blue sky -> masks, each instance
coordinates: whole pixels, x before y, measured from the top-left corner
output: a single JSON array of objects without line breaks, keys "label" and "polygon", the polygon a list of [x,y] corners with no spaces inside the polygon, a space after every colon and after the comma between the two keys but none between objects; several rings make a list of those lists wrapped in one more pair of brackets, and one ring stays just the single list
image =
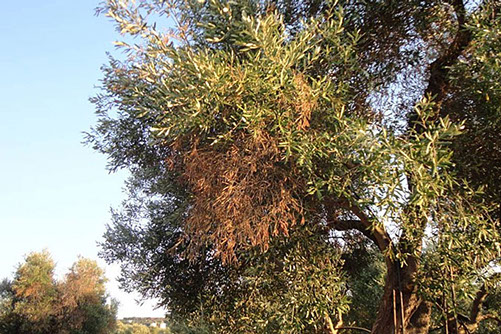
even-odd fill
[{"label": "blue sky", "polygon": [[[97,259],[98,243],[110,218],[109,207],[118,205],[124,196],[121,191],[126,173],[107,174],[105,157],[82,145],[83,135],[95,122],[94,108],[87,100],[96,93],[101,75],[99,68],[107,60],[106,51],[114,51],[113,43],[118,37],[111,22],[105,16],[95,17],[94,10],[99,0],[26,0],[21,2],[3,1],[0,12],[0,245],[0,278],[11,277],[16,265],[22,261],[25,254],[47,248],[52,254],[61,276],[79,256]],[[141,307],[133,300],[138,297],[120,292],[114,279],[118,272],[117,267],[105,267],[110,280],[109,292],[121,302],[119,316],[162,316],[163,310],[153,311],[149,302]]]}]

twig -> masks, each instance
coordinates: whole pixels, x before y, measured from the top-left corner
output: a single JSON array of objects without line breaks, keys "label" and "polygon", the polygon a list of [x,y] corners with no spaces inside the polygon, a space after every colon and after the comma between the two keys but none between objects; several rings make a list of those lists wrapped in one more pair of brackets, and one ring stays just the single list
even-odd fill
[{"label": "twig", "polygon": [[393,314],[394,330],[394,334],[397,334],[397,318],[396,301],[396,293],[394,288],[393,291]]},{"label": "twig", "polygon": [[368,333],[371,333],[371,330],[365,328],[353,326],[345,326],[341,327],[337,327],[336,329],[341,330],[356,330]]},{"label": "twig", "polygon": [[402,334],[405,334],[405,328],[404,311],[404,305],[403,294],[401,290],[399,291],[400,297],[401,318]]}]

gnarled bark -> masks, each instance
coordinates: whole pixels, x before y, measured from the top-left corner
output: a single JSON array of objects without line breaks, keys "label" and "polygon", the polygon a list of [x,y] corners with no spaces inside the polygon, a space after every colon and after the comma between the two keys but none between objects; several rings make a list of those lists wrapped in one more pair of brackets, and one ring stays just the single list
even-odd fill
[{"label": "gnarled bark", "polygon": [[406,265],[401,266],[397,261],[392,261],[390,266],[387,267],[387,274],[385,284],[383,297],[378,311],[378,315],[372,329],[372,333],[377,334],[388,334],[395,333],[410,334],[427,333],[430,325],[431,305],[429,302],[423,300],[418,296],[414,278],[417,268],[418,263],[416,258],[409,258]]}]

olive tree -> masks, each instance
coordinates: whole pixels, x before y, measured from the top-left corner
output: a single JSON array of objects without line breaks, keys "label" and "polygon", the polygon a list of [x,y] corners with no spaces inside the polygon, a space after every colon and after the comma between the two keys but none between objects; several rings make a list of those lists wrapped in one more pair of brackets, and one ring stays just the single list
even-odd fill
[{"label": "olive tree", "polygon": [[[135,37],[116,43],[126,53],[123,61],[113,59],[104,69],[103,92],[94,99],[100,121],[87,139],[110,158],[110,169],[128,168],[132,171],[130,207],[126,205],[121,219],[107,230],[104,256],[125,263],[125,273],[137,263],[135,254],[154,254],[152,237],[168,241],[161,246],[172,254],[164,269],[183,261],[205,265],[208,261],[224,271],[251,251],[268,252],[277,238],[287,237],[302,226],[339,241],[324,243],[342,249],[354,232],[372,242],[384,261],[385,280],[381,298],[371,329],[372,333],[427,333],[433,324],[453,333],[475,332],[482,321],[498,316],[487,312],[483,301],[497,282],[495,271],[500,252],[499,134],[501,89],[501,20],[498,1],[290,1],[159,0],[125,1],[107,0],[99,10],[114,20],[119,32]],[[132,284],[154,294],[154,280],[162,275],[162,263],[140,263],[155,270],[149,281],[135,276]],[[343,326],[342,320],[330,319],[332,333]],[[154,222],[160,214],[166,224]],[[125,242],[135,239],[146,243]]]}]

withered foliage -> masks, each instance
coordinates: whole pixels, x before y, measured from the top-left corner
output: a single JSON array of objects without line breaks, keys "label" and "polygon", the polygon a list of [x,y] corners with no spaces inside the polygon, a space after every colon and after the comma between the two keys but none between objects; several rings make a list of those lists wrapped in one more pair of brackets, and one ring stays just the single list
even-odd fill
[{"label": "withered foliage", "polygon": [[[189,140],[185,137],[174,142],[171,146],[172,151],[177,153],[177,158],[168,162],[170,166],[182,175],[181,181],[192,193],[190,210],[184,226],[185,237],[189,242],[188,253],[192,258],[199,254],[201,247],[207,246],[215,250],[215,256],[220,257],[224,263],[236,261],[235,252],[246,247],[259,247],[263,250],[267,249],[271,237],[281,234],[287,235],[290,228],[305,221],[304,212],[305,187],[303,178],[298,177],[299,170],[292,158],[288,163],[284,157],[283,148],[279,147],[280,137],[269,133],[264,123],[259,128],[252,131],[239,130],[232,140],[224,143],[204,142],[198,139]],[[312,88],[302,73],[295,73],[294,84],[297,89],[293,102],[283,96],[279,104],[291,120],[286,126],[293,131],[309,131],[313,111],[317,105],[317,100],[312,93]]]},{"label": "withered foliage", "polygon": [[287,235],[289,228],[300,222],[304,222],[303,207],[298,195],[304,187],[292,175],[295,171],[295,167],[284,163],[281,158],[281,153],[276,140],[264,132],[258,135],[241,134],[228,148],[222,149],[209,145],[202,147],[195,143],[190,150],[184,153],[182,177],[192,190],[192,205],[185,226],[185,231],[191,241],[189,249],[193,255],[205,244],[211,244],[224,262],[236,260],[235,252],[239,246],[258,246],[266,249],[271,237],[281,233]]},{"label": "withered foliage", "polygon": [[297,88],[297,96],[295,108],[299,116],[296,121],[298,130],[306,130],[310,126],[310,122],[312,114],[312,112],[315,108],[317,104],[317,99],[313,96],[311,87],[305,78],[301,73],[297,73],[294,78],[294,83]]}]

